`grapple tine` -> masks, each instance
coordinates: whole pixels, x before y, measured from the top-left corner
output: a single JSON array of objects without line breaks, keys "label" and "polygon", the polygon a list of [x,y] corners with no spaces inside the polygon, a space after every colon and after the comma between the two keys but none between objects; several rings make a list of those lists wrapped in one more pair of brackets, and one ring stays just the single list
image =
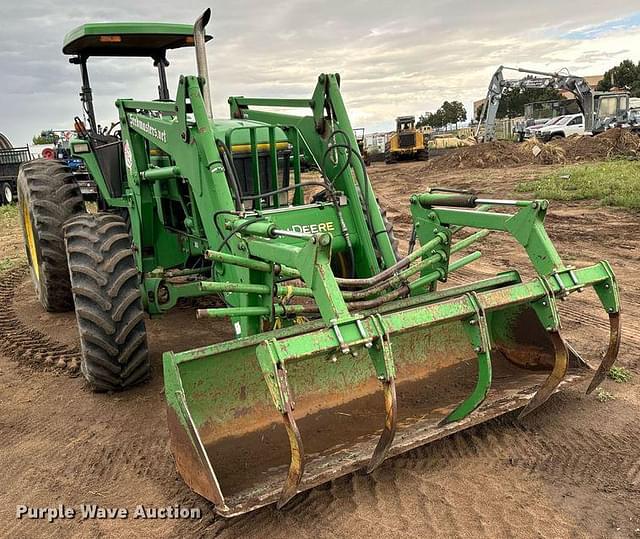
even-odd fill
[{"label": "grapple tine", "polygon": [[472,393],[438,424],[442,426],[463,419],[480,406],[485,399],[489,391],[492,379],[491,356],[491,342],[485,312],[476,293],[469,293],[467,297],[476,312],[475,317],[468,321],[463,322],[465,326],[465,330],[477,355],[478,374],[476,384]]},{"label": "grapple tine", "polygon": [[282,415],[290,447],[290,462],[287,476],[276,507],[281,508],[296,494],[304,472],[305,464],[305,453],[300,433],[293,412],[295,405],[289,385],[287,371],[284,362],[281,358],[279,345],[276,339],[270,339],[262,343],[258,348],[256,354],[273,401],[276,407]]},{"label": "grapple tine", "polygon": [[441,426],[463,419],[481,405],[486,397],[491,385],[492,372],[490,354],[488,350],[485,352],[480,352],[477,357],[478,365],[478,376],[475,387],[472,393],[445,418],[438,424]]},{"label": "grapple tine", "polygon": [[550,331],[549,334],[553,345],[555,356],[554,366],[551,373],[540,387],[536,393],[519,415],[519,418],[522,418],[544,403],[551,395],[567,373],[569,358],[568,350],[565,342],[557,331]]},{"label": "grapple tine", "polygon": [[391,377],[388,381],[383,381],[383,388],[386,414],[385,421],[385,425],[382,433],[367,467],[367,473],[374,471],[383,461],[390,446],[393,441],[395,435],[397,424],[397,404],[395,378]]},{"label": "grapple tine", "polygon": [[373,314],[370,319],[374,330],[377,335],[377,342],[375,347],[370,343],[367,347],[378,378],[382,382],[385,407],[385,424],[373,454],[369,461],[366,471],[370,473],[382,463],[394,439],[397,423],[397,402],[395,378],[395,363],[394,363],[392,342],[383,318],[380,314]]},{"label": "grapple tine", "polygon": [[608,348],[586,392],[588,394],[594,391],[602,382],[615,362],[619,353],[621,333],[621,321],[620,312],[609,313],[610,336]]},{"label": "grapple tine", "polygon": [[284,423],[286,428],[290,446],[291,458],[287,477],[277,504],[278,509],[282,508],[296,493],[304,472],[305,462],[305,458],[304,449],[300,433],[298,428],[292,411],[288,410],[283,416]]}]

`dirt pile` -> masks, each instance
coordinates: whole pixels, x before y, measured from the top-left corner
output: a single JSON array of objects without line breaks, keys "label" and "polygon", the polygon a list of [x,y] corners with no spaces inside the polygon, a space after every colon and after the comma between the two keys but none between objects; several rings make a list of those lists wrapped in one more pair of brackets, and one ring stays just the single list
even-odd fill
[{"label": "dirt pile", "polygon": [[554,146],[564,151],[568,162],[596,160],[600,160],[617,157],[635,157],[640,155],[640,136],[626,129],[617,128],[606,131],[594,137],[588,136],[575,136],[550,142],[547,146]]},{"label": "dirt pile", "polygon": [[640,157],[640,136],[626,129],[615,128],[596,136],[575,136],[546,143],[536,139],[531,139],[523,143],[501,141],[479,144],[453,150],[445,155],[433,159],[428,166],[432,170],[440,170],[482,168],[506,168],[520,165],[541,164],[558,164],[596,160],[602,160],[615,157]]}]

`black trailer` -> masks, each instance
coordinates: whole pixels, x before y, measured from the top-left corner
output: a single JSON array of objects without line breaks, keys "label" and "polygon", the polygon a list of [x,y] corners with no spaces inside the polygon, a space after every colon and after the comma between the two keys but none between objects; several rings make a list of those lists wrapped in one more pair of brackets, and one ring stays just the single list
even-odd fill
[{"label": "black trailer", "polygon": [[17,190],[16,185],[18,173],[21,164],[31,160],[32,156],[28,147],[19,147],[15,148],[0,149],[0,204],[10,204],[16,201],[17,195]]}]

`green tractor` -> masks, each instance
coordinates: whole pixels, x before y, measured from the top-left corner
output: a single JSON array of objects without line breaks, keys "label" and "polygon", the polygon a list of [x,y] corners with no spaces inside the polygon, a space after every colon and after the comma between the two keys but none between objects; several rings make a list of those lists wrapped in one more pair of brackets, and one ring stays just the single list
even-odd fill
[{"label": "green tractor", "polygon": [[[36,160],[22,166],[19,179],[19,206],[29,264],[37,295],[46,311],[76,311],[82,352],[82,373],[96,391],[116,391],[141,383],[151,375],[144,320],[170,312],[181,298],[211,298],[210,307],[195,311],[200,324],[230,322],[236,338],[192,350],[168,351],[162,356],[171,448],[179,472],[192,489],[213,502],[219,514],[232,517],[275,502],[282,507],[297,493],[363,467],[370,472],[387,458],[518,408],[528,414],[561,387],[592,375],[591,392],[602,380],[617,357],[620,333],[619,292],[608,262],[577,269],[564,264],[543,227],[548,202],[483,199],[472,194],[433,190],[409,198],[415,240],[406,255],[398,255],[395,238],[373,191],[340,91],[339,75],[321,74],[310,99],[229,98],[230,119],[213,118],[205,49],[208,9],[194,26],[174,24],[86,24],[66,35],[63,51],[80,67],[86,124],[78,118],[71,147],[99,186],[98,213],[87,213],[72,173],[61,162]],[[117,99],[119,130],[111,134],[98,133],[86,61],[95,56],[150,57],[159,74],[158,100]],[[610,319],[612,339],[596,373],[561,336],[556,300],[593,286]],[[460,253],[493,231],[511,235],[526,252],[537,277],[524,282],[514,269],[468,284],[441,288],[450,274],[481,256],[479,251]],[[195,46],[198,76],[181,76],[173,99],[166,83],[167,50]],[[300,156],[317,164],[320,180],[301,176]],[[461,236],[463,227],[475,232]]]}]

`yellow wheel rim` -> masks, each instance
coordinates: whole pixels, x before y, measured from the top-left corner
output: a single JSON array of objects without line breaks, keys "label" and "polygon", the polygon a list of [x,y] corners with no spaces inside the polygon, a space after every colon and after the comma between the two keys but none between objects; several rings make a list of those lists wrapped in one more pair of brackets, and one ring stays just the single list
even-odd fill
[{"label": "yellow wheel rim", "polygon": [[29,260],[34,271],[35,277],[39,282],[39,265],[36,247],[34,234],[29,211],[23,198],[21,204],[21,208],[25,231],[27,249],[29,256]]}]

